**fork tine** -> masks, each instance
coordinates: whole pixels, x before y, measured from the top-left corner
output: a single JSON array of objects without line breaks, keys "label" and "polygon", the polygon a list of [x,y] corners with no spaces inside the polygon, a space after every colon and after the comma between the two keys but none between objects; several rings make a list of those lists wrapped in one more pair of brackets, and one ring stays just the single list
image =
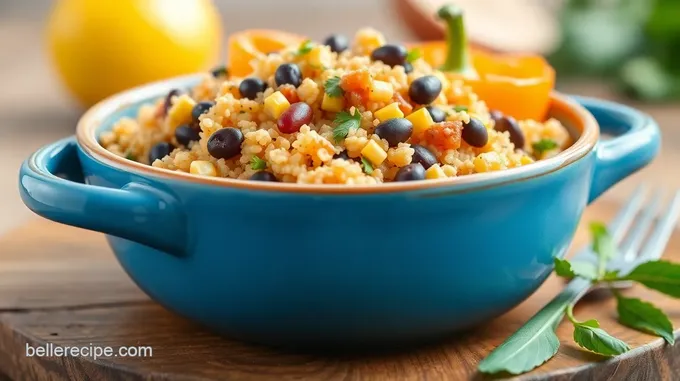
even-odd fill
[{"label": "fork tine", "polygon": [[628,261],[633,261],[637,256],[637,254],[645,238],[647,233],[652,225],[659,208],[662,197],[662,193],[661,190],[656,190],[652,195],[651,203],[642,211],[641,215],[633,226],[632,226],[624,243],[620,244],[620,250],[623,260]]},{"label": "fork tine", "polygon": [[609,224],[608,229],[614,240],[618,244],[622,241],[628,228],[639,211],[647,191],[647,187],[643,185],[639,185],[624,208],[620,211],[611,223]]},{"label": "fork tine", "polygon": [[678,191],[673,198],[665,214],[660,218],[655,230],[652,233],[644,248],[639,256],[640,260],[653,260],[661,257],[665,249],[667,243],[674,230],[680,216],[680,191]]}]

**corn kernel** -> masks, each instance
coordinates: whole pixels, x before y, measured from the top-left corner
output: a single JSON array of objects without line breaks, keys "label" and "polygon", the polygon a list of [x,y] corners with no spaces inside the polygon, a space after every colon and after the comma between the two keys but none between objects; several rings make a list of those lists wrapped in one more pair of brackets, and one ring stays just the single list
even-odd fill
[{"label": "corn kernel", "polygon": [[308,53],[307,58],[309,64],[316,68],[320,68],[329,67],[331,63],[331,51],[327,46],[323,45],[317,45]]},{"label": "corn kernel", "polygon": [[379,102],[385,102],[391,100],[394,93],[394,90],[392,84],[387,82],[374,80],[372,82],[369,94],[369,100]]},{"label": "corn kernel", "polygon": [[264,101],[264,105],[265,109],[273,118],[278,119],[280,115],[290,107],[290,104],[286,97],[279,91],[277,91],[268,96]]},{"label": "corn kernel", "polygon": [[168,116],[169,125],[171,128],[175,128],[180,125],[191,122],[192,118],[192,111],[196,103],[192,98],[185,94],[175,98],[174,104],[172,106],[168,111],[167,118]]},{"label": "corn kernel", "polygon": [[434,123],[434,122],[428,110],[424,107],[417,110],[406,117],[413,125],[413,135],[419,135],[423,132],[431,127]]},{"label": "corn kernel", "polygon": [[480,157],[476,157],[473,159],[473,163],[475,172],[480,173],[486,172],[490,169],[489,168],[485,160]]},{"label": "corn kernel", "polygon": [[344,97],[340,96],[341,97],[332,97],[327,94],[324,94],[321,107],[324,111],[337,112],[342,111],[344,107]]},{"label": "corn kernel", "polygon": [[534,162],[534,160],[528,156],[522,156],[522,158],[520,160],[521,165],[525,165],[530,164]]},{"label": "corn kernel", "polygon": [[395,102],[378,110],[373,115],[381,121],[379,122],[383,122],[390,119],[397,118],[403,118],[404,116],[403,112],[401,111],[397,102]]},{"label": "corn kernel", "polygon": [[457,168],[451,165],[445,164],[447,165],[443,165],[442,168],[443,171],[447,177],[453,177],[457,175]]},{"label": "corn kernel", "polygon": [[387,158],[387,154],[374,140],[370,140],[366,146],[361,150],[361,155],[371,161],[371,163],[377,166],[383,163],[383,161]]},{"label": "corn kernel", "polygon": [[432,164],[434,165],[430,166],[425,173],[426,179],[437,179],[446,178],[447,176],[439,164]]},{"label": "corn kernel", "polygon": [[207,161],[197,160],[190,163],[190,173],[192,174],[206,176],[213,176],[213,177],[217,175],[215,166],[211,162]]}]

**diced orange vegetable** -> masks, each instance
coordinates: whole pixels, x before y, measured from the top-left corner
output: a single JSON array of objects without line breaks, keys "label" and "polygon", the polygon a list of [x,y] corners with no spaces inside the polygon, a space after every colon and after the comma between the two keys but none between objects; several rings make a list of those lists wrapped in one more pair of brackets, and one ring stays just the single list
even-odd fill
[{"label": "diced orange vegetable", "polygon": [[307,39],[306,37],[277,30],[254,29],[252,30],[247,30],[230,35],[228,43],[228,68],[230,76],[241,77],[245,77],[252,73],[252,69],[250,63],[254,58],[263,56],[271,52],[278,51],[286,47],[293,45],[298,45]]}]

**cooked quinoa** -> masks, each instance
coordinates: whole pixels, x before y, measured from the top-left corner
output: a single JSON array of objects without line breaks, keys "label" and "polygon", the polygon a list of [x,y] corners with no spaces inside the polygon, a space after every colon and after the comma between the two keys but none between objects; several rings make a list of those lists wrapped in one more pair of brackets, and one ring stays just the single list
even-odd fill
[{"label": "cooked quinoa", "polygon": [[516,120],[487,109],[485,102],[454,76],[434,69],[422,59],[406,60],[404,47],[387,44],[380,33],[370,28],[358,32],[348,48],[340,52],[338,48],[310,42],[258,57],[251,62],[253,73],[247,78],[229,78],[222,69],[206,74],[200,83],[187,92],[173,91],[163,98],[141,107],[135,119],[123,118],[100,136],[100,143],[112,153],[159,168],[201,175],[250,180],[293,182],[311,184],[376,184],[381,182],[445,178],[506,169],[525,165],[556,155],[571,144],[570,134],[559,121]]}]

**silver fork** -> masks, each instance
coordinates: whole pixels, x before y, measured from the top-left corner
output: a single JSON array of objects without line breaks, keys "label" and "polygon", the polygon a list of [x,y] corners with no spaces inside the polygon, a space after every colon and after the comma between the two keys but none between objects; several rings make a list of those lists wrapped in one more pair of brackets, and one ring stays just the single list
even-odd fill
[{"label": "silver fork", "polygon": [[[646,208],[642,208],[646,193],[646,188],[639,187],[625,206],[607,227],[613,239],[619,248],[619,255],[608,264],[607,270],[618,270],[623,275],[635,268],[638,264],[660,258],[680,216],[680,191],[676,192],[672,200],[649,236],[644,247],[640,250],[653,223],[658,209],[661,204],[661,192],[655,191],[651,201]],[[527,322],[525,326],[530,323],[539,325],[548,324],[557,325],[561,319],[567,306],[577,301],[590,291],[600,287],[592,287],[590,280],[582,278],[575,278],[569,282],[565,288]],[[579,254],[570,259],[572,262],[581,261],[597,263],[597,258],[589,246],[580,250]],[[630,282],[618,282],[612,285],[619,290],[632,286]],[[634,219],[640,213],[639,219]]]}]

